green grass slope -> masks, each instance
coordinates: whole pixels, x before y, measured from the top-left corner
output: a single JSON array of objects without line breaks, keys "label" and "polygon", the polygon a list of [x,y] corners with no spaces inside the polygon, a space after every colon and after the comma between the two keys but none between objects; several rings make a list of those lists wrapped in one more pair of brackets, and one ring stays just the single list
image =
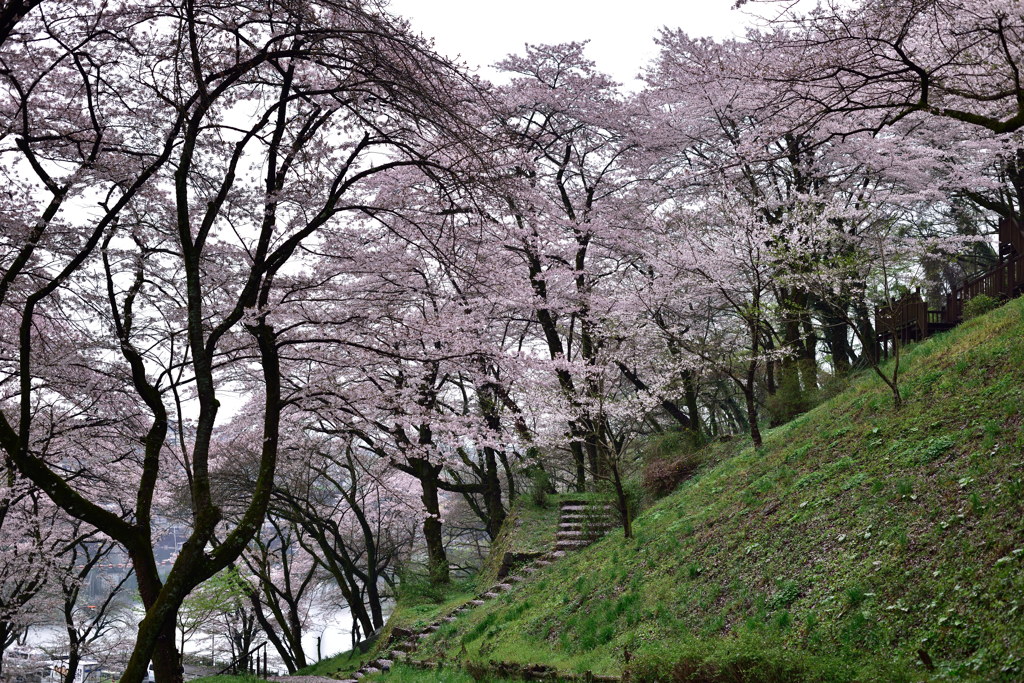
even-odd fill
[{"label": "green grass slope", "polygon": [[761,450],[740,443],[718,444],[708,453],[714,463],[638,517],[632,541],[615,532],[599,543],[552,565],[509,593],[443,627],[421,647],[417,657],[544,663],[566,671],[631,672],[634,680],[717,681],[1024,680],[1024,300],[1017,300],[985,316],[905,351],[904,408],[895,412],[884,384],[866,373],[846,391],[767,436]]}]

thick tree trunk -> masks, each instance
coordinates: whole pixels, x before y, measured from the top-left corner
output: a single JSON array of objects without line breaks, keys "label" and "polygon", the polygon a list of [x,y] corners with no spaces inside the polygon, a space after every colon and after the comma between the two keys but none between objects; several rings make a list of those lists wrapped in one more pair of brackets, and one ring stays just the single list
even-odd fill
[{"label": "thick tree trunk", "polygon": [[300,669],[306,667],[308,663],[302,642],[302,623],[298,604],[294,601],[290,600],[288,604],[289,631],[286,633],[293,656],[296,667]]},{"label": "thick tree trunk", "polygon": [[573,438],[570,444],[570,450],[572,454],[575,466],[575,486],[576,492],[581,493],[586,491],[586,459],[584,451],[583,444],[575,438],[579,431],[574,429],[571,435]]},{"label": "thick tree trunk", "polygon": [[741,389],[745,399],[746,405],[746,412],[750,435],[755,448],[760,448],[763,444],[759,426],[758,408],[755,394],[756,390],[756,382],[758,362],[756,360],[748,363],[747,370]]},{"label": "thick tree trunk", "polygon": [[760,432],[756,399],[754,393],[753,386],[749,386],[749,388],[745,388],[743,393],[746,401],[747,416],[750,434],[754,447],[759,448],[763,445],[762,436]]},{"label": "thick tree trunk", "polygon": [[417,464],[421,474],[420,479],[422,491],[421,499],[423,503],[426,516],[423,523],[423,530],[428,556],[428,571],[431,583],[437,585],[450,583],[449,565],[443,541],[439,501],[438,482],[439,466],[435,466],[424,460],[419,460]]},{"label": "thick tree trunk", "polygon": [[632,524],[630,505],[623,483],[620,470],[617,463],[613,462],[610,467],[614,486],[616,494],[616,505],[620,516],[620,520],[626,540],[633,538],[631,522]]},{"label": "thick tree trunk", "polygon": [[67,669],[64,678],[64,683],[75,683],[75,680],[80,659],[80,651],[79,644],[75,638],[72,638],[69,643],[68,656],[66,663]]},{"label": "thick tree trunk", "polygon": [[857,334],[862,344],[862,355],[861,362],[863,366],[873,366],[881,361],[881,350],[877,339],[877,335],[867,305],[861,300],[856,303],[856,314]]},{"label": "thick tree trunk", "polygon": [[487,519],[487,532],[492,541],[496,538],[505,520],[506,512],[503,504],[501,486],[497,466],[497,456],[494,448],[484,447],[484,463],[485,485],[484,500]]},{"label": "thick tree trunk", "polygon": [[597,436],[594,432],[595,427],[593,427],[589,430],[584,444],[587,457],[587,464],[594,480],[602,476],[604,473],[602,465],[604,460],[601,457],[599,445],[597,442]]},{"label": "thick tree trunk", "polygon": [[10,622],[0,621],[0,680],[4,680],[4,670],[3,672],[4,657],[6,650],[10,645],[13,640],[11,630]]},{"label": "thick tree trunk", "polygon": [[509,459],[507,450],[503,448],[498,452],[501,465],[506,478],[507,494],[507,498],[510,506],[514,503],[518,495],[514,474]]},{"label": "thick tree trunk", "polygon": [[177,609],[175,609],[173,618],[168,619],[158,631],[152,659],[154,676],[157,683],[181,683],[183,679],[183,670],[181,658],[177,646],[175,637]]},{"label": "thick tree trunk", "polygon": [[[157,567],[148,547],[137,554],[132,552],[131,556],[141,598],[147,614],[139,624],[136,645],[122,678],[122,683],[140,683],[147,674],[148,664],[152,661],[154,676],[158,683],[183,683],[183,669],[176,641],[176,626],[178,609],[187,592],[183,585],[172,591],[177,586],[167,586],[160,580]],[[151,659],[140,656],[147,642],[153,642]],[[158,604],[160,596],[164,598],[163,604]],[[181,553],[188,552],[186,544]]]},{"label": "thick tree trunk", "polygon": [[833,371],[836,376],[843,376],[849,373],[851,367],[850,362],[852,351],[849,340],[849,326],[844,318],[833,310],[831,306],[822,306],[822,313],[824,325],[825,344],[828,348],[832,363]]}]

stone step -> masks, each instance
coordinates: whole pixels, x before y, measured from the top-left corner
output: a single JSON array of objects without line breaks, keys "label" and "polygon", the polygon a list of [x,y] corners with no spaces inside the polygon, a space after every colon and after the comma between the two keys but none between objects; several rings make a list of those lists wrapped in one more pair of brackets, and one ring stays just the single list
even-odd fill
[{"label": "stone step", "polygon": [[514,575],[506,577],[505,582],[512,585],[523,582],[525,580],[523,576]]},{"label": "stone step", "polygon": [[614,511],[615,507],[611,504],[599,505],[579,505],[563,504],[560,508],[561,513],[570,512],[578,513],[585,512],[604,513]]},{"label": "stone step", "polygon": [[584,522],[572,527],[564,527],[560,526],[558,529],[559,532],[564,531],[595,531],[603,533],[611,530],[619,525],[605,522],[597,525]]},{"label": "stone step", "polygon": [[384,671],[389,671],[393,664],[393,660],[385,659],[381,658],[373,661],[371,665],[379,668]]},{"label": "stone step", "polygon": [[607,514],[593,515],[582,513],[565,513],[560,516],[559,524],[568,523],[592,523],[596,524],[605,523],[611,523],[619,518],[617,515]]},{"label": "stone step", "polygon": [[496,592],[485,592],[481,597],[488,600],[491,599],[499,597],[500,594]]},{"label": "stone step", "polygon": [[562,541],[558,541],[555,546],[556,550],[573,550],[583,548],[589,546],[592,542],[588,540],[564,540]]},{"label": "stone step", "polygon": [[480,606],[484,604],[484,601],[479,599],[475,599],[470,601],[466,604],[468,604],[474,607]]},{"label": "stone step", "polygon": [[605,501],[586,499],[566,499],[561,502],[561,506],[573,505],[574,506],[592,506],[596,507],[603,506],[614,506],[614,503],[609,501]]},{"label": "stone step", "polygon": [[553,563],[549,560],[541,559],[535,561],[534,564],[536,568],[542,568],[548,566]]},{"label": "stone step", "polygon": [[566,554],[564,550],[560,550],[556,549],[550,553],[550,557],[554,559],[558,559],[564,557]]},{"label": "stone step", "polygon": [[606,532],[601,530],[561,530],[556,533],[556,539],[595,539],[603,537]]},{"label": "stone step", "polygon": [[559,528],[569,529],[590,528],[606,528],[614,526],[616,521],[611,518],[606,518],[599,520],[581,520],[563,521],[559,522]]}]

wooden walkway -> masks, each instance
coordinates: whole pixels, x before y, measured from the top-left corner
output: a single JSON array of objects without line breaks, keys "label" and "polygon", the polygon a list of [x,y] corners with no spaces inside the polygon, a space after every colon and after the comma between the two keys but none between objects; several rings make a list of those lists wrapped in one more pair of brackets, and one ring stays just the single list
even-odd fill
[{"label": "wooden walkway", "polygon": [[940,309],[930,308],[918,290],[903,297],[892,306],[876,309],[875,322],[878,340],[883,343],[896,338],[904,343],[920,340],[933,334],[950,329],[962,322],[964,305],[976,296],[985,295],[998,300],[1006,300],[1024,294],[1024,229],[1019,222],[1012,220],[1002,220],[999,227],[999,263],[990,270],[967,280],[947,295],[945,305]]}]

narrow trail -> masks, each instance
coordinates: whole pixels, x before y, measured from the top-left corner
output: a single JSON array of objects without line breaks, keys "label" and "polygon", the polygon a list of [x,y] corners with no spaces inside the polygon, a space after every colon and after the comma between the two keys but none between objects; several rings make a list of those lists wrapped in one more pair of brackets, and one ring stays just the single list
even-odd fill
[{"label": "narrow trail", "polygon": [[[448,614],[417,631],[395,629],[387,646],[386,654],[365,664],[348,678],[341,679],[340,683],[355,683],[360,679],[372,674],[389,671],[396,661],[426,668],[437,668],[437,663],[416,661],[412,659],[422,641],[428,638],[444,624],[454,622],[461,614],[481,606],[529,580],[539,572],[571,552],[588,546],[601,538],[616,524],[616,509],[609,503],[595,503],[584,500],[566,500],[561,503],[558,528],[555,545],[553,549],[519,568],[507,576],[499,578],[496,584]],[[316,677],[292,677],[280,680],[290,683],[339,683],[336,679],[324,679]],[[618,677],[593,677],[589,680],[618,680]],[[522,664],[523,669],[547,668]],[[559,678],[575,678],[574,675]]]}]

